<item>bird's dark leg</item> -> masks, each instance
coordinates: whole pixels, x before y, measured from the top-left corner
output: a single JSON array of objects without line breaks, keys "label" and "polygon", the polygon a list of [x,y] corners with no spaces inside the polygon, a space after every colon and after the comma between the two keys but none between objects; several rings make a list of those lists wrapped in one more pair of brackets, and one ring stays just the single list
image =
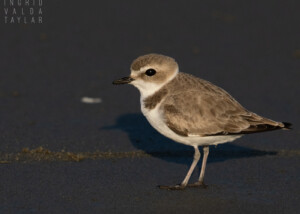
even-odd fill
[{"label": "bird's dark leg", "polygon": [[205,169],[206,169],[207,160],[209,153],[209,146],[204,146],[203,149],[203,153],[204,153],[203,157],[201,170],[199,178],[197,182],[193,184],[189,184],[188,187],[201,187],[206,188],[207,186],[204,182]]},{"label": "bird's dark leg", "polygon": [[201,155],[199,150],[197,146],[195,146],[194,149],[195,149],[194,158],[189,170],[186,176],[182,182],[183,183],[173,186],[160,186],[158,187],[162,189],[175,190],[180,190],[184,189],[187,185],[193,171],[199,160]]}]

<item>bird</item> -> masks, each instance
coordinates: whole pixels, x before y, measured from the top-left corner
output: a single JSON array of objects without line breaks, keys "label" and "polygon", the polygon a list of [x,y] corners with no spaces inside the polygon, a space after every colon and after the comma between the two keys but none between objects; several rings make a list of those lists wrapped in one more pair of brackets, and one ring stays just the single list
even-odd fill
[{"label": "bird", "polygon": [[[278,122],[261,116],[246,109],[227,92],[221,88],[208,81],[186,73],[180,72],[178,64],[174,58],[160,54],[153,53],[140,56],[133,61],[130,68],[131,72],[129,76],[113,81],[114,85],[129,84],[135,86],[140,92],[140,97],[141,111],[153,128],[166,137],[171,139],[176,142],[194,147],[194,154],[192,163],[184,179],[180,184],[172,185],[160,185],[160,189],[177,190],[182,190],[188,187],[201,187],[206,188],[207,186],[204,182],[204,177],[210,145],[216,145],[233,141],[247,134],[276,130],[290,130],[292,124],[287,122]],[[195,183],[189,184],[190,177],[199,161],[201,154],[199,150],[199,146],[203,146],[203,155],[201,171],[198,179]]]}]

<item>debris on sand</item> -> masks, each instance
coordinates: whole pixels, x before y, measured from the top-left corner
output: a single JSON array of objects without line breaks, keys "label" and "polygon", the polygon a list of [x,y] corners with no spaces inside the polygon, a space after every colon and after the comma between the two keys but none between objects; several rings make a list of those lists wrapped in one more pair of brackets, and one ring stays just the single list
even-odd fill
[{"label": "debris on sand", "polygon": [[25,162],[48,161],[56,161],[79,162],[88,159],[113,159],[124,158],[145,157],[149,155],[142,151],[122,152],[102,152],[98,151],[94,152],[77,152],[79,153],[72,152],[68,152],[63,150],[56,152],[50,150],[41,146],[35,149],[23,148],[21,152],[13,153],[0,153],[0,164],[5,164],[13,162],[21,162],[25,163]]}]

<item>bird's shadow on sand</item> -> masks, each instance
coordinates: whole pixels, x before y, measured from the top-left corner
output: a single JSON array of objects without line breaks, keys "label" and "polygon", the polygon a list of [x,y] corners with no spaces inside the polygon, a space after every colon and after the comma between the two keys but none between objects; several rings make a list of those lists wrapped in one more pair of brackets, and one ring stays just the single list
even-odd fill
[{"label": "bird's shadow on sand", "polygon": [[[115,129],[125,131],[128,135],[132,144],[139,150],[141,150],[154,157],[160,158],[166,161],[174,162],[182,164],[190,165],[191,164],[194,151],[193,147],[177,143],[163,136],[159,133],[153,128],[151,126],[142,114],[126,114],[122,115],[117,119],[115,124],[111,126],[106,127],[102,127],[102,129],[107,129],[111,130]],[[216,146],[210,146],[210,152],[208,160],[208,163],[218,162],[233,159],[245,158],[252,157],[270,155],[276,155],[276,152],[270,151],[262,151],[258,150],[235,145],[230,143],[222,144]]]}]

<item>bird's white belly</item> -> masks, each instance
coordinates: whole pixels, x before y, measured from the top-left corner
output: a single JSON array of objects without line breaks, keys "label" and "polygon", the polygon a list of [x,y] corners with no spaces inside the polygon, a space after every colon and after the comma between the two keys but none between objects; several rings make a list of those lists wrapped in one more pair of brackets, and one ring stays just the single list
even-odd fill
[{"label": "bird's white belly", "polygon": [[228,135],[212,136],[208,136],[204,137],[195,135],[191,136],[182,136],[177,134],[170,129],[167,125],[164,120],[163,113],[160,109],[160,105],[157,105],[155,109],[149,110],[143,107],[143,103],[141,108],[142,112],[149,122],[153,128],[154,128],[163,135],[179,143],[192,146],[216,145],[223,143],[230,142],[242,136],[243,135]]}]

